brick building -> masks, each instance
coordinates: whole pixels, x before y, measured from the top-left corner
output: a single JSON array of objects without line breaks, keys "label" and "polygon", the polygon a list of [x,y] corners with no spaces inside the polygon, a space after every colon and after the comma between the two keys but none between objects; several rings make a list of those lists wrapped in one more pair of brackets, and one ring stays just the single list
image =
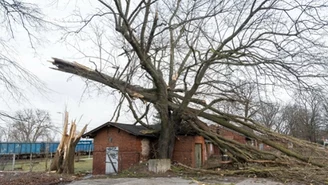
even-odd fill
[{"label": "brick building", "polygon": [[[157,141],[157,135],[153,134],[150,130],[142,126],[140,126],[108,122],[84,134],[83,137],[94,138],[93,167],[93,174],[100,174],[117,173],[132,166],[141,162],[144,162],[156,155],[155,148]],[[204,162],[207,158],[210,151],[206,148],[205,140],[202,136],[192,135],[178,135],[176,138],[175,146],[172,159],[173,162],[179,162],[186,165],[194,167],[201,167]]]},{"label": "brick building", "polygon": [[249,141],[251,140],[249,139],[248,139],[243,135],[230,129],[223,127],[217,127],[217,133],[218,133],[222,136],[228,139],[234,140],[243,144],[246,144],[248,140]]},{"label": "brick building", "polygon": [[200,168],[207,159],[208,156],[210,152],[208,150],[206,146],[204,137],[200,136],[199,136],[178,135],[176,138],[172,159],[173,162],[177,162],[193,167]]}]

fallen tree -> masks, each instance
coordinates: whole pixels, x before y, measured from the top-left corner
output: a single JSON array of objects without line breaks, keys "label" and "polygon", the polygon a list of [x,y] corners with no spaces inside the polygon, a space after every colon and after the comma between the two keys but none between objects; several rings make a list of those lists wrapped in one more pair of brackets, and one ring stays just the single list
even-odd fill
[{"label": "fallen tree", "polygon": [[[218,182],[224,176],[244,176],[250,178],[271,178],[284,183],[288,183],[295,184],[295,183],[302,184],[326,184],[326,175],[327,171],[324,169],[316,167],[310,167],[305,168],[299,167],[287,167],[289,168],[278,166],[272,167],[258,166],[254,167],[250,166],[245,168],[230,170],[208,170],[196,168],[192,168],[188,166],[179,163],[175,165],[180,169],[179,174],[183,173],[184,175],[197,176],[198,173],[202,173],[203,178],[205,181],[207,176],[212,182],[218,175]],[[212,178],[208,175],[214,175],[214,178]],[[182,166],[183,170],[180,170]]]},{"label": "fallen tree", "polygon": [[[328,25],[320,12],[325,12],[325,1],[310,2],[293,0],[287,1],[268,0],[256,1],[187,1],[141,1],[137,2],[113,0],[113,4],[98,0],[104,14],[95,14],[81,21],[85,23],[82,28],[88,27],[95,17],[100,17],[102,21],[96,22],[99,26],[103,26],[103,33],[116,32],[118,39],[116,44],[121,44],[121,54],[116,57],[122,61],[118,63],[109,61],[102,55],[96,57],[100,63],[90,61],[93,67],[56,58],[51,61],[55,70],[73,74],[102,84],[118,91],[121,95],[117,108],[113,114],[117,117],[125,101],[137,123],[148,126],[147,121],[150,107],[156,110],[161,125],[158,149],[159,158],[171,158],[175,137],[178,129],[183,124],[210,140],[228,153],[233,161],[240,163],[248,163],[287,164],[325,166],[327,153],[316,144],[274,132],[251,119],[250,110],[253,103],[248,99],[242,99],[239,90],[251,83],[258,89],[279,88],[292,88],[313,89],[317,84],[313,84],[313,79],[320,80],[320,86],[327,83],[326,78],[328,63],[324,62],[328,57],[327,46],[319,40],[328,36],[326,29]],[[232,130],[256,141],[261,142],[273,148],[273,151],[262,151],[253,146],[242,144],[230,139],[225,138],[209,127],[208,123],[215,124]],[[245,106],[243,114],[237,112],[233,113],[224,110],[222,104],[229,102]],[[106,45],[98,45],[99,52],[108,52]],[[109,65],[113,68],[107,71],[105,66]],[[112,15],[111,19],[100,15]],[[292,144],[294,148],[289,148],[287,144]]]},{"label": "fallen tree", "polygon": [[[324,150],[318,145],[307,141],[276,133],[249,118],[246,122],[244,117],[228,114],[220,111],[212,107],[209,109],[214,113],[210,113],[189,107],[182,111],[181,116],[181,122],[185,122],[189,125],[201,135],[215,143],[222,149],[228,149],[231,158],[236,162],[246,163],[249,162],[255,162],[258,160],[271,160],[267,163],[285,163],[286,161],[292,160],[286,156],[288,156],[304,164],[311,164],[320,167],[325,167],[327,164],[327,157],[328,152]],[[89,69],[78,64],[69,62],[59,59],[54,58],[53,64],[57,66],[59,70],[83,76],[90,79],[118,88],[125,88],[125,91],[131,96],[136,92],[141,95],[143,100],[149,102],[156,103],[156,93],[151,93],[152,89],[144,89],[140,87],[130,87],[123,82],[118,80],[114,80],[109,77],[94,70]],[[233,140],[224,138],[213,130],[205,123],[198,118],[198,116],[202,118],[240,133],[248,137],[264,143],[276,149],[275,152],[271,152],[259,150],[255,147],[243,144]],[[179,109],[179,105],[170,101],[169,106],[171,110],[175,111]],[[306,156],[300,151],[303,149],[310,151],[314,155]],[[287,148],[287,143],[293,143],[293,149]],[[321,156],[320,162],[316,160],[316,156]],[[276,151],[278,151],[284,155],[277,155]],[[202,100],[193,99],[194,102]],[[244,129],[246,127],[252,130]],[[208,104],[201,103],[205,106]],[[251,131],[256,131],[256,134]]]}]

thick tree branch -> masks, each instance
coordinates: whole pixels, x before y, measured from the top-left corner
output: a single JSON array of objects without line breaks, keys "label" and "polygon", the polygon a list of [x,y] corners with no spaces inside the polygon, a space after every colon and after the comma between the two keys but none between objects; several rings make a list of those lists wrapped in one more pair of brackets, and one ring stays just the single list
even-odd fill
[{"label": "thick tree branch", "polygon": [[140,87],[140,86],[128,84],[127,82],[117,79],[92,69],[80,64],[76,63],[69,62],[61,59],[55,58],[54,57],[52,62],[51,60],[50,62],[57,67],[52,69],[64,72],[73,74],[101,83],[110,87],[114,89],[116,89],[123,93],[127,93],[132,97],[136,97],[144,100],[150,102],[155,102],[157,98],[156,94],[152,93],[156,90],[152,89],[148,89]]}]

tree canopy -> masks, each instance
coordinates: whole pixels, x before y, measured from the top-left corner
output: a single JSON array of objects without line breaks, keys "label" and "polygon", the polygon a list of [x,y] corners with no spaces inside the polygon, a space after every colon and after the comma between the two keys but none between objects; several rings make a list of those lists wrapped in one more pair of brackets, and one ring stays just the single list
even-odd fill
[{"label": "tree canopy", "polygon": [[[286,157],[273,152],[266,152],[222,137],[208,127],[208,123],[216,124],[232,130],[270,146],[276,150],[305,163],[310,163],[316,166],[324,166],[324,164],[301,154],[295,148],[303,147],[323,153],[312,143],[276,133],[251,118],[251,100],[254,96],[260,99],[278,94],[281,89],[298,89],[307,90],[327,84],[327,35],[327,2],[320,0],[251,0],[226,1],[218,0],[192,1],[173,1],[150,0],[142,1],[118,0],[108,1],[98,0],[98,9],[80,21],[85,24],[76,32],[82,35],[81,30],[91,28],[96,31],[97,55],[84,54],[90,58],[90,65],[53,58],[54,69],[79,76],[100,83],[117,91],[121,94],[118,110],[126,101],[137,122],[146,126],[147,115],[152,107],[157,111],[161,124],[158,153],[160,158],[169,158],[172,154],[176,132],[182,124],[186,124],[208,139],[215,143],[222,149],[227,149],[232,159],[239,162],[254,162],[260,159],[272,161],[285,161]],[[234,103],[243,108],[243,112],[229,112],[222,106],[227,103]],[[112,53],[108,45],[115,47],[119,54]],[[294,149],[289,149],[285,143],[293,143]],[[140,99],[144,106],[134,103]]]}]

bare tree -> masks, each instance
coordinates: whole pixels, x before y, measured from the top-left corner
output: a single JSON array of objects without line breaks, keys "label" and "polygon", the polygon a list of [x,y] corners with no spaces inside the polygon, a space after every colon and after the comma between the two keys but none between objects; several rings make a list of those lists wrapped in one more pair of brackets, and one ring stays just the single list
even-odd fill
[{"label": "bare tree", "polygon": [[[13,44],[18,34],[24,33],[28,39],[29,43],[28,43],[33,49],[35,44],[39,42],[40,34],[39,30],[45,29],[47,25],[51,24],[43,19],[44,16],[37,5],[17,0],[0,0],[0,23],[1,21],[0,30],[1,35],[0,38],[0,84],[1,88],[0,92],[2,95],[1,97],[3,102],[7,102],[6,97],[12,98],[16,100],[22,100],[26,98],[22,85],[24,83],[36,88],[40,93],[45,87],[43,83],[34,75],[20,65],[16,56],[20,52],[15,49],[15,44]],[[0,117],[11,117],[0,110]]]},{"label": "bare tree", "polygon": [[3,141],[7,140],[6,139],[6,131],[5,133],[6,128],[2,126],[0,126],[0,142]]},{"label": "bare tree", "polygon": [[311,141],[314,142],[318,142],[319,137],[319,133],[321,129],[325,124],[323,121],[323,110],[325,95],[319,91],[311,91],[306,95],[308,96],[303,96],[303,98],[299,98],[301,106],[302,104],[308,110],[307,119],[308,120],[306,126],[307,130],[307,134],[305,134],[306,139]]},{"label": "bare tree", "polygon": [[[218,109],[218,105],[235,98],[232,94],[239,80],[246,80],[255,84],[257,88],[276,88],[293,87],[310,88],[313,84],[313,79],[321,79],[320,83],[326,84],[327,65],[327,46],[323,41],[327,36],[326,1],[318,1],[292,0],[283,1],[275,0],[262,0],[218,1],[214,0],[196,1],[160,1],[148,0],[144,1],[116,0],[110,2],[99,0],[99,8],[85,19],[81,20],[84,30],[93,23],[104,29],[103,34],[115,32],[116,41],[109,42],[120,46],[121,52],[120,56],[114,57],[105,46],[97,43],[99,56],[89,56],[92,66],[88,67],[84,65],[54,58],[53,64],[57,70],[78,75],[87,79],[98,82],[120,92],[122,96],[122,100],[127,102],[136,120],[141,124],[145,124],[143,120],[148,111],[138,113],[135,106],[132,102],[139,99],[147,105],[151,104],[158,111],[161,123],[158,153],[160,158],[171,158],[176,132],[175,128],[182,123],[187,123],[200,134],[222,147],[227,149],[232,155],[233,160],[240,161],[253,161],[260,158],[275,159],[283,160],[279,156],[262,152],[223,138],[210,130],[203,121],[210,121],[236,131],[248,137],[256,139],[298,160],[319,166],[323,165],[293,151],[289,150],[283,145],[274,141],[287,139],[299,146],[313,148],[311,143],[284,136],[279,135],[244,115],[229,114]],[[250,132],[242,127],[247,127],[256,132]],[[110,71],[105,70],[112,66]],[[110,36],[103,38],[114,38]],[[81,29],[76,31],[80,33]]]},{"label": "bare tree", "polygon": [[328,101],[327,97],[325,97],[322,102],[322,123],[323,123],[321,128],[320,129],[321,135],[320,135],[322,139],[328,139]]},{"label": "bare tree", "polygon": [[261,102],[260,105],[259,110],[256,115],[256,117],[255,119],[260,123],[261,123],[268,128],[269,128],[279,133],[286,134],[288,134],[288,130],[286,125],[284,121],[283,122],[284,119],[282,115],[282,107],[279,103],[275,102],[276,103],[270,102]]},{"label": "bare tree", "polygon": [[319,138],[318,139],[320,131],[325,125],[324,120],[324,95],[319,91],[315,91],[313,90],[307,93],[301,92],[295,93],[294,99],[294,103],[285,106],[282,111],[282,116],[288,130],[288,134],[292,135],[292,136],[304,139],[313,142],[317,142]]},{"label": "bare tree", "polygon": [[56,127],[51,123],[51,119],[49,113],[43,110],[38,110],[27,109],[20,111],[16,112],[15,117],[15,118],[9,126],[11,127],[9,135],[10,139],[10,140],[18,142],[35,142],[41,139],[50,138],[56,129]]},{"label": "bare tree", "polygon": [[225,94],[229,99],[226,100],[226,102],[222,102],[218,104],[218,108],[222,110],[231,114],[243,115],[246,118],[252,118],[258,112],[260,99],[260,93],[257,88],[256,90],[256,86],[254,83],[250,83],[246,81],[238,81],[233,84],[234,89],[231,89],[231,92]]}]

